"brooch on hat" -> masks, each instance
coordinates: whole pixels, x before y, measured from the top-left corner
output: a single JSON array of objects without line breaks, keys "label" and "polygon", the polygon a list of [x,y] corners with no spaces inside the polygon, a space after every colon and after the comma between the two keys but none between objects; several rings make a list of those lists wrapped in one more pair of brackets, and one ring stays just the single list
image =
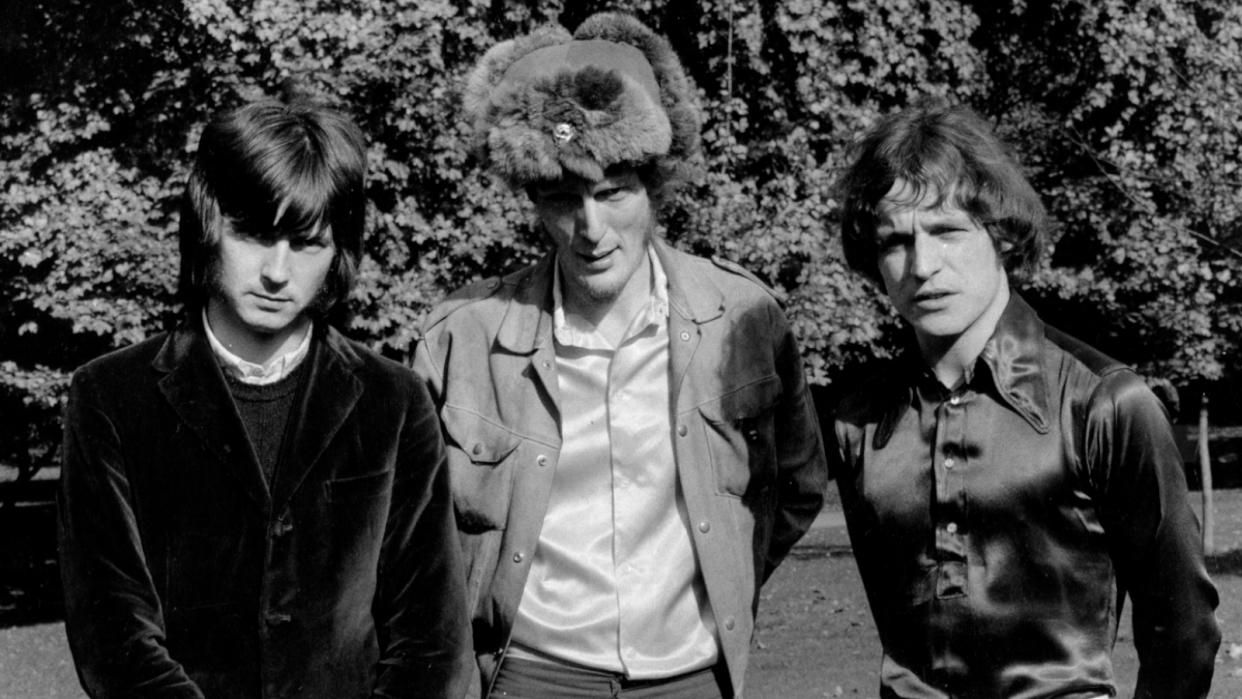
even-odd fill
[{"label": "brooch on hat", "polygon": [[560,122],[555,125],[553,129],[553,135],[558,142],[567,143],[573,139],[577,135],[575,129],[570,123],[564,122]]}]

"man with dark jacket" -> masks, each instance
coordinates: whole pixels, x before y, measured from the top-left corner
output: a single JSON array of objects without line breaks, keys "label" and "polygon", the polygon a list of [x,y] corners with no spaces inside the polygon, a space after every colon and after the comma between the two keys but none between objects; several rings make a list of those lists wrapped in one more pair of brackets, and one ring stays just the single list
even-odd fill
[{"label": "man with dark jacket", "polygon": [[343,115],[303,100],[254,102],[222,115],[206,127],[187,186],[180,230],[181,289],[189,314],[183,327],[89,362],[74,375],[66,415],[60,502],[60,545],[69,641],[83,686],[92,697],[438,697],[459,695],[472,673],[459,552],[439,423],[426,389],[409,370],[346,339],[324,321],[325,314],[347,296],[363,249],[365,145],[361,131]]},{"label": "man with dark jacket", "polygon": [[844,248],[848,264],[882,289],[914,333],[910,354],[845,401],[836,417],[835,448],[829,449],[853,547],[882,642],[881,697],[1106,697],[1118,694],[1110,658],[1125,597],[1133,603],[1134,638],[1141,663],[1135,697],[1172,699],[1207,696],[1220,635],[1213,612],[1219,598],[1206,572],[1179,454],[1163,406],[1132,370],[1044,323],[1010,286],[1010,270],[1033,269],[1043,248],[1044,208],[1012,157],[979,116],[964,108],[927,101],[882,120],[863,139],[842,181]]},{"label": "man with dark jacket", "polygon": [[528,194],[552,251],[537,265],[463,289],[432,312],[416,354],[416,368],[431,388],[445,434],[468,576],[468,588],[483,694],[510,697],[740,697],[760,586],[811,523],[821,505],[827,475],[818,427],[790,326],[769,291],[734,264],[680,253],[655,236],[657,206],[690,172],[698,152],[699,114],[692,89],[667,41],[627,15],[603,14],[588,18],[572,35],[557,25],[499,45],[481,58],[464,95],[483,157],[499,175]]}]

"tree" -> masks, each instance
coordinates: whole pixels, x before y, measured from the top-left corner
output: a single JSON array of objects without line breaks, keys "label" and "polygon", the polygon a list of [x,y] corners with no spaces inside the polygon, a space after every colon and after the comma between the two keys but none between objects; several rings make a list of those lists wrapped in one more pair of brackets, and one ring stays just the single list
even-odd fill
[{"label": "tree", "polygon": [[814,384],[839,384],[875,357],[891,356],[900,341],[896,319],[881,296],[845,269],[838,245],[833,185],[852,140],[880,116],[927,92],[970,104],[993,118],[1029,165],[1059,223],[1047,267],[1027,285],[1039,304],[1078,334],[1151,374],[1211,380],[1239,360],[1238,258],[1226,252],[1239,236],[1237,165],[1239,10],[1223,0],[1073,1],[989,3],[954,0],[785,0],[770,4],[727,0],[590,2],[447,0],[201,0],[88,3],[81,0],[31,0],[3,31],[4,74],[0,98],[0,420],[26,428],[0,437],[0,461],[37,466],[53,461],[59,405],[69,371],[90,358],[170,326],[180,316],[174,294],[177,202],[187,160],[208,115],[296,80],[354,114],[370,137],[369,236],[347,332],[398,358],[408,356],[430,304],[471,279],[500,273],[537,258],[543,247],[524,199],[491,179],[468,152],[457,103],[462,78],[488,46],[550,20],[573,26],[597,9],[627,9],[670,37],[701,92],[707,175],[668,207],[665,233],[684,248],[737,260],[767,281],[787,306]]}]

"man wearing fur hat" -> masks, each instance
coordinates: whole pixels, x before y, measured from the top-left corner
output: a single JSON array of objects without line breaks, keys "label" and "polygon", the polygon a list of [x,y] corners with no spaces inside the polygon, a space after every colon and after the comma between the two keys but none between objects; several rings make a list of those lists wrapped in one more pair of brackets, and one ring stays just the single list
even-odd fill
[{"label": "man wearing fur hat", "polygon": [[795,340],[777,303],[765,288],[732,264],[682,254],[654,235],[658,205],[695,170],[700,115],[688,80],[667,41],[627,15],[601,14],[587,19],[572,36],[558,25],[500,45],[485,54],[470,79],[465,99],[483,157],[495,172],[528,195],[553,250],[537,265],[463,289],[430,313],[415,361],[441,414],[468,571],[468,591],[484,697],[741,697],[759,587],[817,515],[826,483],[825,459]]}]

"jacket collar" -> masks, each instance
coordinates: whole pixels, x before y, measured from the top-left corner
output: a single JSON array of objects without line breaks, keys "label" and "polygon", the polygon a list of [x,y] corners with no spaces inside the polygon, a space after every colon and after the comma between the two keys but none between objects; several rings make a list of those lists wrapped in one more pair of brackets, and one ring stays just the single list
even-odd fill
[{"label": "jacket collar", "polygon": [[[535,265],[506,276],[496,283],[515,287],[496,338],[502,348],[518,354],[529,354],[545,344],[551,342],[552,322],[552,287],[555,269],[555,252],[551,252]],[[687,255],[673,248],[660,238],[653,238],[652,244],[669,281],[669,302],[671,309],[684,318],[698,324],[705,323],[721,316],[725,309],[725,295],[715,282],[684,259]]]},{"label": "jacket collar", "polygon": [[187,428],[197,435],[203,447],[230,466],[246,492],[265,512],[274,507],[280,511],[349,415],[362,391],[362,382],[354,375],[362,360],[345,339],[331,328],[319,323],[308,359],[310,363],[306,386],[291,415],[297,438],[285,451],[285,463],[296,465],[278,470],[275,483],[270,489],[250,445],[245,428],[235,408],[220,368],[201,328],[192,323],[170,333],[152,363],[153,369],[165,375],[159,381],[160,390]]}]

